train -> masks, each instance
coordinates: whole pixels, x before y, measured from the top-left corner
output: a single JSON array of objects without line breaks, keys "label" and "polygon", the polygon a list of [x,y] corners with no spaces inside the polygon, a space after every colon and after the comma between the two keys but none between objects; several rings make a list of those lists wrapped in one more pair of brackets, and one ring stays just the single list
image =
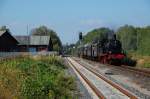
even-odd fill
[{"label": "train", "polygon": [[99,40],[96,42],[94,42],[86,44],[83,45],[78,47],[78,52],[77,52],[79,57],[80,57],[92,60],[99,61],[101,63],[106,64],[121,65],[122,63],[122,61],[126,56],[122,48],[122,46],[121,42],[117,39],[116,40],[116,35],[114,34],[111,39],[105,39]]}]

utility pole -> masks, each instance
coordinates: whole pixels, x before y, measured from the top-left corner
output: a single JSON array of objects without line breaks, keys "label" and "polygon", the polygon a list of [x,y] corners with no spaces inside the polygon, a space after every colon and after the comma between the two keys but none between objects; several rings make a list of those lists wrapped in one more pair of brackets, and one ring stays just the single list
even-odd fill
[{"label": "utility pole", "polygon": [[27,52],[29,52],[29,37],[28,28],[28,24],[27,26]]},{"label": "utility pole", "polygon": [[27,52],[29,54],[27,54],[29,58],[30,53],[29,52],[30,39],[29,32],[29,25],[27,23]]},{"label": "utility pole", "polygon": [[136,49],[138,49],[138,43],[139,39],[138,35],[139,37],[138,32],[136,36],[137,38],[136,37],[137,40],[136,45]]}]

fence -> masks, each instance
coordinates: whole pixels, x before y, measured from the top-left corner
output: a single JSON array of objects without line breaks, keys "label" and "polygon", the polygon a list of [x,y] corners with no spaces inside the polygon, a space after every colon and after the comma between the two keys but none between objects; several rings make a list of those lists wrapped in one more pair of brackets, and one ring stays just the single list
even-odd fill
[{"label": "fence", "polygon": [[39,55],[46,55],[51,56],[58,55],[58,52],[52,51],[54,52],[0,52],[0,58],[14,57],[22,55],[32,55],[30,56]]}]

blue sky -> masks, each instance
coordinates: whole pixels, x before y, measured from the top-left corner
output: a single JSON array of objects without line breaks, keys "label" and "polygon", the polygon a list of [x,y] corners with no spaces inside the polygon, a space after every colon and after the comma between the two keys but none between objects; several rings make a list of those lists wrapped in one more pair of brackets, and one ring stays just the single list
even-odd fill
[{"label": "blue sky", "polygon": [[30,31],[33,28],[38,27],[41,25],[45,25],[50,28],[56,31],[60,37],[63,44],[76,42],[78,39],[78,32],[82,31],[84,34],[89,31],[95,28],[102,27],[108,27],[113,29],[117,29],[117,28],[126,24],[137,26],[145,26],[150,25],[150,0],[0,0],[0,26],[5,25],[9,27],[13,35],[26,35],[26,31],[27,23],[29,26]]}]

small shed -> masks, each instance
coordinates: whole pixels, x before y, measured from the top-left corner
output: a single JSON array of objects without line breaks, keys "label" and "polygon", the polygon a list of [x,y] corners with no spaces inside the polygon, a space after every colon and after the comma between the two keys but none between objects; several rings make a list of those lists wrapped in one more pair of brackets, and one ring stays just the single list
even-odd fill
[{"label": "small shed", "polygon": [[47,51],[52,51],[53,50],[53,46],[52,41],[50,36],[15,36],[16,40],[17,39],[19,43],[19,45],[18,45],[21,52],[27,51],[32,52]]},{"label": "small shed", "polygon": [[49,44],[50,36],[30,36],[30,46],[29,50],[32,51],[50,51],[48,50],[49,48]]}]

